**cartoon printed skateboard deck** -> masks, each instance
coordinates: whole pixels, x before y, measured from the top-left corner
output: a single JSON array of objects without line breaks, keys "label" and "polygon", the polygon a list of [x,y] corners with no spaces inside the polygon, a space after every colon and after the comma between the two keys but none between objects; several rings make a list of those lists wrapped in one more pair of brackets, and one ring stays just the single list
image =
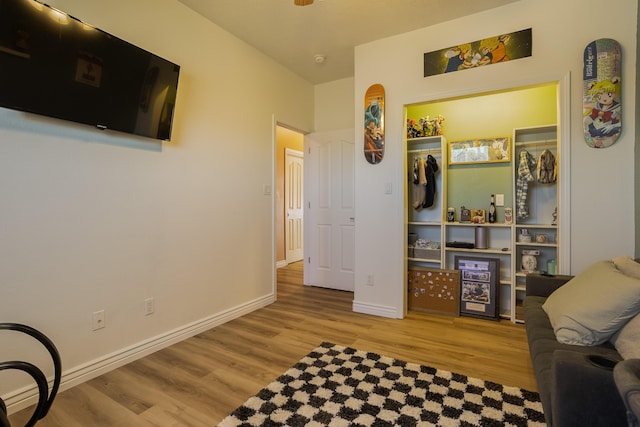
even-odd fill
[{"label": "cartoon printed skateboard deck", "polygon": [[375,84],[368,88],[364,100],[364,155],[367,161],[371,164],[377,164],[381,162],[384,156],[385,145],[384,126],[384,100],[385,94],[383,85]]},{"label": "cartoon printed skateboard deck", "polygon": [[617,41],[610,39],[598,39],[588,44],[584,51],[583,85],[583,117],[585,141],[591,148],[605,148],[611,146],[617,141],[622,129],[621,104],[621,48]]}]

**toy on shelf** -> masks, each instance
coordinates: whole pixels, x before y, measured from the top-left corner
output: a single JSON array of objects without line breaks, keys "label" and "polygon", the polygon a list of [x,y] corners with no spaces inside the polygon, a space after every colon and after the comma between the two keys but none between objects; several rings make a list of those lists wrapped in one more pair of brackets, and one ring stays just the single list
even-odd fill
[{"label": "toy on shelf", "polygon": [[417,119],[407,118],[407,138],[415,138],[435,136],[439,136],[443,135],[443,128],[444,118],[441,114],[436,117],[432,118],[429,116],[422,117],[416,120]]}]

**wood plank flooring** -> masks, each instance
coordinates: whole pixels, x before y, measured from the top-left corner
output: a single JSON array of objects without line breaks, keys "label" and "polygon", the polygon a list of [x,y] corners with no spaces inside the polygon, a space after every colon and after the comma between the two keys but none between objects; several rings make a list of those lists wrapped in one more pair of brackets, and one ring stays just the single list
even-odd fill
[{"label": "wood plank flooring", "polygon": [[[214,426],[234,409],[278,376],[323,341],[344,345],[504,384],[537,390],[529,357],[524,326],[512,324],[505,320],[499,322],[461,317],[450,317],[412,312],[403,320],[381,318],[352,312],[353,293],[302,286],[302,262],[278,270],[278,302],[136,361],[59,394],[48,416],[38,423],[37,427],[209,426]],[[23,425],[30,415],[30,408],[10,416],[13,426]]]}]

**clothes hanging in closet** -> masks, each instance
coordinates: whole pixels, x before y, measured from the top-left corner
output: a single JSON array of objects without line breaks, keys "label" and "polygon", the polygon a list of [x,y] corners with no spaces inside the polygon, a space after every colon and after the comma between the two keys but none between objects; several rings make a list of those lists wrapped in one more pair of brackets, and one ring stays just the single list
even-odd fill
[{"label": "clothes hanging in closet", "polygon": [[424,201],[426,190],[427,178],[426,180],[425,162],[422,157],[417,157],[419,158],[414,159],[413,172],[414,196],[413,208],[420,209]]},{"label": "clothes hanging in closet", "polygon": [[518,219],[526,219],[529,215],[529,211],[527,203],[528,187],[530,182],[535,181],[536,165],[536,160],[527,150],[521,150],[517,172],[516,187],[516,215]]},{"label": "clothes hanging in closet", "polygon": [[439,168],[437,161],[432,155],[428,155],[426,160],[422,157],[414,158],[413,171],[414,197],[413,207],[417,210],[433,206],[435,200],[436,188],[436,180],[435,175]]},{"label": "clothes hanging in closet", "polygon": [[557,168],[556,161],[555,157],[551,151],[545,148],[541,154],[538,161],[537,170],[537,178],[539,183],[547,184],[556,182],[557,174]]}]

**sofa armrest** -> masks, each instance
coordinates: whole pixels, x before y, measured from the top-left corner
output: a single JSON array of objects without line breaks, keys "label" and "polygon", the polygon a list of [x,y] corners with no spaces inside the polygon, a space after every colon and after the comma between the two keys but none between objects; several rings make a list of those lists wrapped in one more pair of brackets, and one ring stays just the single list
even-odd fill
[{"label": "sofa armrest", "polygon": [[531,273],[526,276],[526,296],[536,296],[547,297],[557,289],[570,280],[574,276],[566,275],[545,275],[537,273]]},{"label": "sofa armrest", "polygon": [[613,366],[621,359],[612,359],[613,355],[598,355],[598,349],[594,347],[593,353],[569,350],[556,350],[553,355],[551,397],[553,426],[622,426],[627,424],[626,408],[615,383],[613,373]]},{"label": "sofa armrest", "polygon": [[627,359],[617,364],[614,370],[614,379],[627,410],[629,426],[640,426],[640,359]]}]

